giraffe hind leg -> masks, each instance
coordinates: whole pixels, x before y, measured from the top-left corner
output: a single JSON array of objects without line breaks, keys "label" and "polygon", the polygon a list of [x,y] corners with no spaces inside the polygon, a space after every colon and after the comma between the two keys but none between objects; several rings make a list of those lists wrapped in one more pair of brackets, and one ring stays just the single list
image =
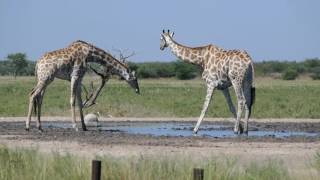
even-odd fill
[{"label": "giraffe hind leg", "polygon": [[41,109],[43,98],[45,92],[45,88],[43,88],[43,89],[37,97],[36,99],[37,115],[37,127],[39,131],[39,132],[43,132],[43,130],[41,124],[41,119],[40,121],[41,115]]},{"label": "giraffe hind leg", "polygon": [[251,115],[252,108],[254,97],[255,90],[253,89],[251,84],[246,82],[244,84],[244,88],[245,104],[245,114],[244,129],[244,133],[247,134],[248,134],[248,122]]},{"label": "giraffe hind leg", "polygon": [[245,78],[243,84],[243,90],[245,98],[245,116],[244,129],[244,133],[248,135],[248,122],[251,115],[252,109],[253,104],[255,99],[255,89],[252,85],[253,81],[253,72],[252,65],[250,69],[249,67],[245,75]]},{"label": "giraffe hind leg", "polygon": [[39,83],[38,83],[36,87],[32,90],[30,94],[29,103],[28,116],[26,122],[26,130],[29,131],[31,119],[33,109],[36,114],[37,112],[37,107],[38,101],[38,97],[44,87],[43,84]]},{"label": "giraffe hind leg", "polygon": [[242,127],[241,122],[240,124],[242,114],[245,104],[245,99],[243,89],[242,83],[235,81],[232,82],[235,91],[238,103],[237,112],[237,116],[234,128],[234,133],[237,134],[242,134],[244,128]]},{"label": "giraffe hind leg", "polygon": [[229,89],[227,88],[228,89],[224,89],[223,92],[224,95],[228,105],[230,112],[233,114],[235,121],[237,117],[235,108],[230,95]]}]

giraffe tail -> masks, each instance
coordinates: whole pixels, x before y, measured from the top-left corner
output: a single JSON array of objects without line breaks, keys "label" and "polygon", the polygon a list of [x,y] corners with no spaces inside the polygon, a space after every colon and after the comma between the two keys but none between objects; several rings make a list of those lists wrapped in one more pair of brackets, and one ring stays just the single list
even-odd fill
[{"label": "giraffe tail", "polygon": [[251,92],[251,106],[255,103],[256,91],[256,89],[254,83],[254,75],[255,77],[254,65],[252,61],[251,62],[252,75],[252,79]]},{"label": "giraffe tail", "polygon": [[251,105],[252,107],[255,102],[256,90],[256,88],[252,86],[251,89],[251,103],[250,103]]},{"label": "giraffe tail", "polygon": [[250,96],[251,96],[250,100],[249,113],[249,118],[250,116],[252,111],[252,107],[255,102],[256,94],[256,89],[254,83],[254,74],[255,74],[254,70],[254,66],[252,60],[251,62],[251,82],[252,80],[251,85],[251,92]]}]

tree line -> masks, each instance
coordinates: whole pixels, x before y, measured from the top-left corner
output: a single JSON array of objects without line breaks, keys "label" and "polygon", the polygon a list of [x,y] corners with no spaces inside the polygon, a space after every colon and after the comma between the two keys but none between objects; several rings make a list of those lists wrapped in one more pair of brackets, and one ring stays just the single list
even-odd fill
[{"label": "tree line", "polygon": [[[297,61],[269,61],[255,62],[255,76],[268,76],[276,78],[280,78],[286,80],[292,80],[296,79],[300,75],[305,75],[309,76],[313,79],[320,79],[320,58],[315,58],[311,59],[307,59],[303,61],[295,62]],[[152,62],[136,63],[130,62],[129,65],[131,68],[137,72],[139,78],[171,78],[175,77],[175,78],[183,80],[192,79],[196,77],[201,76],[202,71],[200,67],[177,60],[173,62]],[[9,54],[5,60],[0,61],[0,75],[23,76],[34,76],[35,62],[27,59],[26,53],[15,53],[13,54]]]}]

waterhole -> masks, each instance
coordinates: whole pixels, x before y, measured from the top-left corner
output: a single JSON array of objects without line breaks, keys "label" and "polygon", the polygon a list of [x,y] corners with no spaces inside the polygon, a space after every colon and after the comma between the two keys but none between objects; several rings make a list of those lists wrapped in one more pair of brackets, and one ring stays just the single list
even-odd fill
[{"label": "waterhole", "polygon": [[[121,132],[131,134],[136,134],[158,136],[176,136],[186,137],[193,136],[193,129],[196,122],[100,122],[98,127],[89,127],[89,130],[106,131]],[[249,136],[258,137],[268,136],[273,137],[279,137],[302,136],[311,137],[320,135],[319,132],[307,132],[299,130],[285,130],[273,129],[270,125],[266,125],[262,127],[258,125],[256,126],[249,126]],[[221,124],[211,123],[203,123],[200,127],[197,136],[212,137],[218,138],[229,137],[234,137],[238,136],[233,133],[233,123],[225,123]],[[47,124],[48,127],[55,128],[72,128],[71,123],[54,122]]]}]

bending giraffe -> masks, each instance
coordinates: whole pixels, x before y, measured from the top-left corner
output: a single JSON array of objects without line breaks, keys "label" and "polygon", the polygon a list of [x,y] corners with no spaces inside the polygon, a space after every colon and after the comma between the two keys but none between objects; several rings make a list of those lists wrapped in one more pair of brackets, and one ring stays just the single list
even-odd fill
[{"label": "bending giraffe", "polygon": [[135,72],[130,70],[128,65],[118,60],[108,53],[103,50],[83,41],[78,40],[72,43],[66,48],[47,53],[38,60],[35,71],[37,78],[37,84],[30,93],[28,116],[26,122],[26,130],[29,130],[32,112],[33,109],[37,111],[37,128],[42,131],[40,118],[41,114],[41,107],[44,94],[47,87],[55,78],[66,80],[71,82],[71,95],[70,100],[73,128],[78,130],[76,122],[75,111],[75,103],[77,98],[77,104],[79,109],[82,128],[85,132],[86,128],[84,123],[83,110],[82,112],[83,105],[81,95],[81,89],[82,81],[87,69],[87,63],[91,62],[101,65],[104,69],[108,69],[109,73],[118,75],[127,81],[131,87],[135,89],[136,93],[139,93],[139,88],[137,79],[135,75]]},{"label": "bending giraffe", "polygon": [[[193,132],[197,133],[200,125],[206,113],[215,89],[222,90],[230,110],[236,120],[234,127],[234,133],[239,134],[243,133],[248,134],[248,121],[251,114],[251,109],[254,102],[255,94],[255,90],[253,83],[254,72],[252,59],[246,51],[240,50],[225,50],[216,46],[211,44],[206,46],[193,48],[182,45],[173,40],[174,33],[169,31],[165,32],[164,29],[160,41],[160,49],[163,50],[167,47],[170,47],[173,54],[174,54],[180,59],[185,62],[197,65],[203,68],[202,79],[206,82],[207,88],[207,92],[204,104],[199,118]],[[234,88],[238,103],[237,113],[232,102],[228,88],[232,86]],[[240,123],[242,112],[245,108],[245,118],[244,127]]]}]

